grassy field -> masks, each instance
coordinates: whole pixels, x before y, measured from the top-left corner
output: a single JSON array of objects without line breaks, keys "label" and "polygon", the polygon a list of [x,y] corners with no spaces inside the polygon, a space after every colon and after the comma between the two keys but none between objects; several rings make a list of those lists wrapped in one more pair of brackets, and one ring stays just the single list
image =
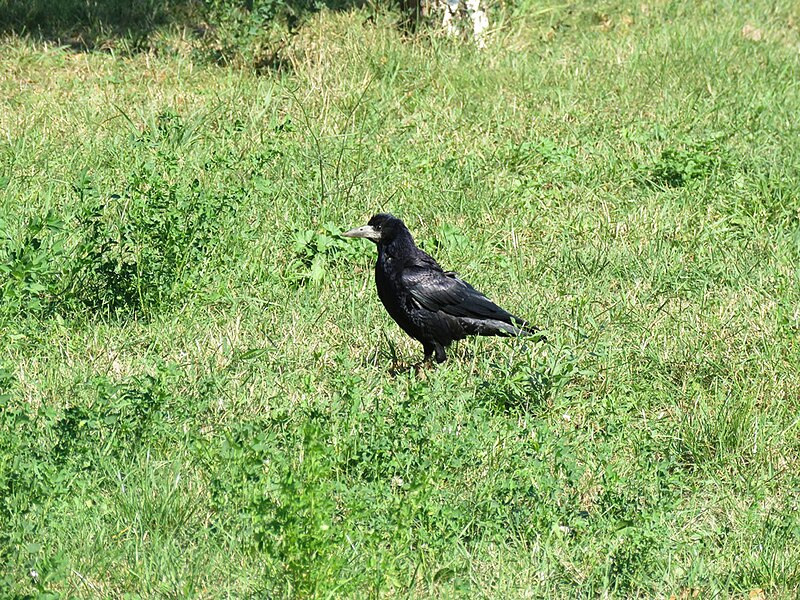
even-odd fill
[{"label": "grassy field", "polygon": [[[10,33],[0,43],[0,596],[10,598],[444,597],[449,598],[796,598],[800,592],[800,12],[795,2],[559,2],[543,0],[498,8],[486,51],[432,34],[401,35],[392,12],[364,9],[314,14],[281,46],[276,68],[254,68],[253,55],[220,67],[197,52],[192,38],[169,24],[150,33],[150,46],[81,53]],[[403,217],[423,247],[506,308],[548,328],[548,344],[499,339],[461,341],[443,366],[420,373],[394,368],[420,359],[423,351],[389,319],[373,290],[373,245],[336,236],[384,209]]]}]

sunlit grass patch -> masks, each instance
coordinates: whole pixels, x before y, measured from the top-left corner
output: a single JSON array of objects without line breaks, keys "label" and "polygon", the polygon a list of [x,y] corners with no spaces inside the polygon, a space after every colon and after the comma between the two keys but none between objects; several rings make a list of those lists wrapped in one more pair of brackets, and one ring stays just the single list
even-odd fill
[{"label": "sunlit grass patch", "polygon": [[[79,52],[16,36],[0,46],[0,283],[0,587],[6,596],[115,597],[665,597],[796,597],[798,589],[798,365],[800,223],[796,9],[791,5],[640,3],[517,4],[502,11],[484,52],[425,31],[404,36],[383,10],[321,11],[285,41],[277,69],[185,51]],[[401,215],[422,247],[505,307],[547,329],[546,345],[517,338],[460,341],[444,366],[420,372],[401,368],[421,353],[384,312],[373,287],[374,247],[337,236],[382,209]],[[200,44],[165,26],[161,43]]]}]

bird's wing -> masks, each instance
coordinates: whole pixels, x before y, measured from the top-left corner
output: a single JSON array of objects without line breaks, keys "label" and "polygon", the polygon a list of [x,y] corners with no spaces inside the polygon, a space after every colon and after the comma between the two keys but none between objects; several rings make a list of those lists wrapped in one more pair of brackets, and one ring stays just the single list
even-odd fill
[{"label": "bird's wing", "polygon": [[466,317],[478,319],[493,319],[508,322],[515,317],[495,304],[469,284],[458,277],[455,273],[421,267],[406,267],[401,275],[402,283],[416,301],[427,310],[444,312],[456,317]]}]

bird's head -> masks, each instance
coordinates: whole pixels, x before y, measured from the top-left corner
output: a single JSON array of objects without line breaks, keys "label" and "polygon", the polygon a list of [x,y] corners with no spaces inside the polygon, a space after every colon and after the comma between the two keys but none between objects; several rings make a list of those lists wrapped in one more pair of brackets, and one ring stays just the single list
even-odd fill
[{"label": "bird's head", "polygon": [[399,235],[408,234],[408,230],[402,220],[387,213],[381,213],[373,216],[369,221],[367,225],[355,228],[341,234],[343,237],[358,238],[366,238],[378,244],[389,244]]}]

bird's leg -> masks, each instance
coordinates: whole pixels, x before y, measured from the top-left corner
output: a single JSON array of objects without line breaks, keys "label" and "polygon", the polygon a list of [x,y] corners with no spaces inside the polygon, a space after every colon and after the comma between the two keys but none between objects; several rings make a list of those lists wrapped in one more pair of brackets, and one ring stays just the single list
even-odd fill
[{"label": "bird's leg", "polygon": [[444,347],[440,343],[435,343],[435,359],[437,363],[441,363],[445,362],[447,358]]},{"label": "bird's leg", "polygon": [[435,342],[422,342],[424,351],[424,358],[421,364],[430,364],[435,357],[435,362],[440,364],[446,361],[446,353],[444,348],[440,343],[433,341]]},{"label": "bird's leg", "polygon": [[418,375],[423,374],[425,369],[435,366],[433,362],[434,355],[436,351],[436,343],[432,342],[421,342],[423,345],[424,353],[424,357],[422,361],[415,363],[412,367]]}]

